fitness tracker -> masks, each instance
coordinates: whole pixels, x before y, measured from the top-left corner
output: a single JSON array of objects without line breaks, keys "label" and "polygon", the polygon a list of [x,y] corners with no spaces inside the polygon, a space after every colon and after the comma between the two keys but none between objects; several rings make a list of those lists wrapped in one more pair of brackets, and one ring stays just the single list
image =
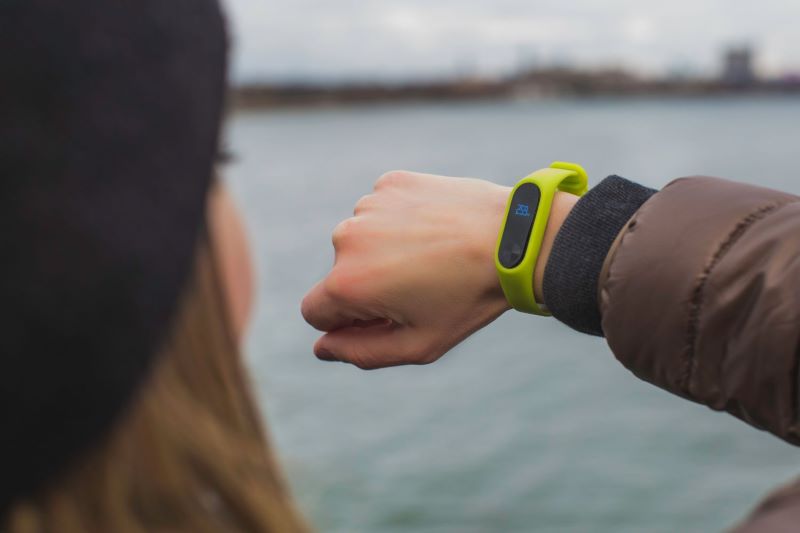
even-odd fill
[{"label": "fitness tracker", "polygon": [[580,196],[584,195],[588,188],[588,178],[584,169],[575,163],[555,162],[548,168],[540,170],[521,180],[515,187],[509,197],[504,224],[498,239],[495,260],[497,270],[503,291],[510,305],[516,310],[542,316],[551,316],[544,306],[537,303],[534,293],[534,272],[550,214],[555,193],[559,190]]}]

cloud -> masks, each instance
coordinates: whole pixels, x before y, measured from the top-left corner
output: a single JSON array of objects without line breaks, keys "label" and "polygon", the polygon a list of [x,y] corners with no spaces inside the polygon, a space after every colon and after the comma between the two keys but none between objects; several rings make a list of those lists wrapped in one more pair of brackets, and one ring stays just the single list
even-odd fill
[{"label": "cloud", "polygon": [[569,62],[585,65],[626,64],[646,72],[663,72],[677,67],[711,71],[723,47],[733,43],[750,42],[759,48],[762,69],[771,72],[800,68],[800,34],[795,28],[800,16],[800,2],[789,0],[674,0],[670,2],[635,0],[364,0],[226,0],[235,34],[235,77],[239,79],[311,79],[326,80],[425,77],[447,76],[468,71],[495,74],[509,71],[523,62]]}]

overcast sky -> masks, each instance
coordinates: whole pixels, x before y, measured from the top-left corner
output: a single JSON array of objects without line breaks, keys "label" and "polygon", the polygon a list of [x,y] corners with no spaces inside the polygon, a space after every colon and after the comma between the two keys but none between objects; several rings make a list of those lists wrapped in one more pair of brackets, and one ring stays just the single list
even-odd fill
[{"label": "overcast sky", "polygon": [[768,74],[789,70],[800,72],[800,0],[314,0],[226,0],[235,36],[235,79],[240,80],[314,79],[318,80],[427,78],[469,73],[494,74],[507,72],[522,63],[595,65],[624,64],[645,72],[711,72],[716,66],[720,52],[729,43],[749,42],[757,48],[759,69]]}]

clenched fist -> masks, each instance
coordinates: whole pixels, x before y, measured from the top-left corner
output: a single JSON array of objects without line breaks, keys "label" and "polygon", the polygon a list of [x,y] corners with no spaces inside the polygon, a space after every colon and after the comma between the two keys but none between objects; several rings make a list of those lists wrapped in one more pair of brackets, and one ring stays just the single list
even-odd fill
[{"label": "clenched fist", "polygon": [[[314,352],[320,359],[348,362],[364,369],[433,362],[471,334],[496,319],[509,308],[500,286],[494,264],[494,252],[510,189],[481,180],[443,177],[406,172],[391,172],[378,180],[372,193],[357,202],[353,217],[342,222],[334,231],[335,264],[328,276],[314,287],[305,298],[302,305],[303,316],[311,325],[325,333],[315,345]],[[556,204],[571,203],[559,193]],[[544,253],[554,236],[546,239]]]}]

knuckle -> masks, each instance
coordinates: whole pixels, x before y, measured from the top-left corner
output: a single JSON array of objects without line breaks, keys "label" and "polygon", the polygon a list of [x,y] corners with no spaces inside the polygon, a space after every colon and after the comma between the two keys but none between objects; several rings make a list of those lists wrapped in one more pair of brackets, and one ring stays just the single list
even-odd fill
[{"label": "knuckle", "polygon": [[308,296],[303,298],[301,305],[301,314],[306,322],[309,324],[314,325],[316,320],[315,307],[312,299]]},{"label": "knuckle", "polygon": [[354,358],[352,362],[352,364],[361,370],[366,371],[371,370],[374,368],[364,361],[363,360]]},{"label": "knuckle", "polygon": [[376,370],[382,367],[380,356],[376,353],[373,346],[359,342],[352,345],[351,344],[349,352],[347,355],[347,362],[359,369],[365,371]]},{"label": "knuckle", "polygon": [[329,297],[333,300],[338,301],[345,301],[350,299],[353,291],[354,282],[352,281],[351,277],[344,274],[339,270],[335,270],[324,280],[324,289]]},{"label": "knuckle", "polygon": [[399,185],[408,181],[411,177],[411,173],[406,171],[391,171],[382,175],[375,183],[375,191],[390,187]]},{"label": "knuckle", "polygon": [[364,348],[354,350],[354,351],[350,359],[350,363],[361,370],[366,371],[375,370],[379,368],[374,359]]},{"label": "knuckle", "polygon": [[354,220],[350,218],[339,223],[334,229],[332,233],[332,241],[334,248],[338,249],[344,245],[350,238],[353,232]]},{"label": "knuckle", "polygon": [[361,197],[355,205],[354,212],[356,216],[365,211],[370,207],[373,202],[374,197],[370,194]]},{"label": "knuckle", "polygon": [[310,323],[311,315],[312,313],[311,308],[311,304],[307,296],[302,299],[301,305],[301,314],[306,322]]},{"label": "knuckle", "polygon": [[320,313],[319,312],[319,307],[312,298],[306,296],[301,303],[301,313],[305,321],[310,325],[316,329],[321,329],[323,325]]}]

